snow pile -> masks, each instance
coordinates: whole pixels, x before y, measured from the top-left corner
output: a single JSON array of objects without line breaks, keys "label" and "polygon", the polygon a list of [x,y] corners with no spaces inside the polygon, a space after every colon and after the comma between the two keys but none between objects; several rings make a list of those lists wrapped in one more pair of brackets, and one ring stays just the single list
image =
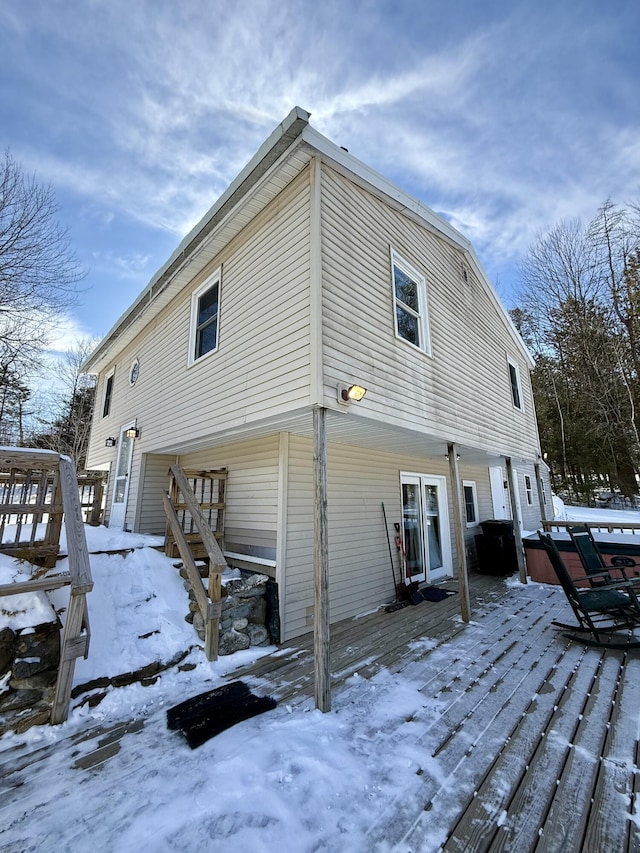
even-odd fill
[{"label": "snow pile", "polygon": [[[0,597],[0,629],[9,628],[14,631],[56,621],[56,615],[49,600],[44,592],[29,592],[16,595]],[[26,581],[31,579],[31,566],[4,554],[0,554],[0,585]]]}]

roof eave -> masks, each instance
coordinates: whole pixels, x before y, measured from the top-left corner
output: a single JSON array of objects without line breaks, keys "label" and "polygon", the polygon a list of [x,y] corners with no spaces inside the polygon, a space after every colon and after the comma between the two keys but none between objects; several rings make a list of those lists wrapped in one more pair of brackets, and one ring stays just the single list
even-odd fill
[{"label": "roof eave", "polygon": [[134,302],[118,320],[81,367],[84,373],[94,373],[112,345],[162,291],[185,261],[190,257],[194,250],[211,232],[216,226],[241,200],[280,157],[301,135],[309,121],[310,113],[296,106],[276,128],[216,202],[180,243],[168,260],[156,273]]}]

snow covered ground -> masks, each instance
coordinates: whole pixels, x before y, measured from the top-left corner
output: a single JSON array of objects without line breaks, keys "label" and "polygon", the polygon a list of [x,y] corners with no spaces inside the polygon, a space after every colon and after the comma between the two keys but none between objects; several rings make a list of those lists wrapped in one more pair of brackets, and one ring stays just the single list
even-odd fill
[{"label": "snow covered ground", "polygon": [[[250,851],[368,851],[367,830],[403,787],[415,784],[417,769],[438,779],[442,769],[429,751],[395,735],[389,749],[380,749],[380,733],[396,733],[426,701],[417,681],[383,671],[370,680],[354,676],[334,698],[331,714],[316,712],[309,701],[279,708],[229,729],[192,752],[180,734],[166,730],[166,709],[191,696],[224,683],[226,673],[274,649],[251,649],[210,664],[195,647],[178,667],[165,670],[154,684],[108,688],[106,697],[94,708],[77,700],[65,725],[36,727],[21,735],[7,734],[0,741],[0,766],[23,745],[47,755],[36,767],[23,770],[20,785],[0,797],[0,850],[12,853],[47,850],[156,853],[181,850]],[[77,662],[75,684],[125,672],[156,660],[166,661],[197,643],[192,627],[184,621],[185,593],[173,563],[151,547],[158,540],[87,527],[91,551],[136,548],[126,555],[93,554],[91,563],[96,587],[89,598],[92,638],[89,660]],[[107,763],[82,771],[76,764],[80,748],[73,736],[92,728],[134,720],[142,726]],[[442,655],[473,659],[478,649],[461,633],[445,651],[433,651],[433,664],[442,665]],[[423,851],[436,851],[442,840],[437,830],[424,841]],[[534,583],[524,588],[513,582],[514,595],[541,596]],[[58,592],[55,605],[64,606],[64,592]]]}]

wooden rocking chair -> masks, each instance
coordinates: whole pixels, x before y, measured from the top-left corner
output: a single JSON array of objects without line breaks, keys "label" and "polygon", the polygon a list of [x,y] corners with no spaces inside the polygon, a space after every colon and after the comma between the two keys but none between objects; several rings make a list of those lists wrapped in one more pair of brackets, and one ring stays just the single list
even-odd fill
[{"label": "wooden rocking chair", "polygon": [[569,534],[589,581],[594,588],[604,583],[614,585],[621,582],[619,578],[613,577],[610,573],[610,569],[614,568],[621,575],[623,587],[633,586],[640,587],[640,579],[629,579],[624,569],[633,567],[637,565],[636,561],[629,557],[622,556],[612,557],[611,566],[607,566],[589,527],[585,525],[575,525],[567,528]]},{"label": "wooden rocking chair", "polygon": [[[595,578],[593,574],[573,579],[569,573],[551,536],[540,532],[539,537],[579,624],[571,625],[559,622],[552,622],[557,626],[566,630],[565,636],[589,646],[618,649],[640,648],[640,640],[634,639],[631,632],[640,626],[640,605],[630,581],[616,581],[607,584],[602,577],[598,578],[596,586],[589,588],[580,588],[575,585],[582,581],[592,582]],[[626,640],[616,633],[627,631]]]}]

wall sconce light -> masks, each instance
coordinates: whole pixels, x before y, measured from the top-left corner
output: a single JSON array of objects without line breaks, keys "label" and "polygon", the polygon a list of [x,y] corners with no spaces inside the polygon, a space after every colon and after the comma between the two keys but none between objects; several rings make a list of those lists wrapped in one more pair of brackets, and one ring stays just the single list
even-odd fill
[{"label": "wall sconce light", "polygon": [[[460,459],[461,458],[459,453],[456,453],[456,460],[459,461]],[[449,458],[450,458],[448,453],[446,455],[445,453],[445,458],[448,462]]]},{"label": "wall sconce light", "polygon": [[105,441],[105,446],[108,447],[115,447],[117,443],[117,439],[113,437],[107,437]]},{"label": "wall sconce light", "polygon": [[140,430],[136,427],[132,427],[127,429],[125,433],[126,437],[131,439],[135,439],[139,438],[140,434]]},{"label": "wall sconce light", "polygon": [[337,387],[337,398],[339,403],[347,403],[351,401],[358,401],[362,400],[368,390],[361,386],[355,384],[349,385],[339,383]]}]

